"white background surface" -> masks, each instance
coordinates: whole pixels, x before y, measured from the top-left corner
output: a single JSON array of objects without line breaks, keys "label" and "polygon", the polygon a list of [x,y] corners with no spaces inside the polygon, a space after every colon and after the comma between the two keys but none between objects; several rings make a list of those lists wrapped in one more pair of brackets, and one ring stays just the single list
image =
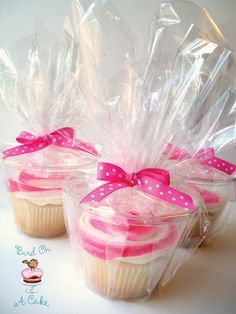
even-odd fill
[{"label": "white background surface", "polygon": [[[0,314],[23,313],[81,314],[88,313],[117,313],[138,314],[142,313],[181,314],[236,314],[236,246],[235,242],[236,234],[236,214],[232,217],[227,232],[218,239],[214,246],[198,250],[184,268],[177,275],[175,279],[159,296],[155,295],[150,301],[143,303],[112,302],[92,293],[75,277],[68,240],[64,237],[53,240],[40,240],[17,234],[8,205],[3,205],[0,210],[0,280],[1,284],[0,293]],[[14,0],[0,0],[0,45],[7,45],[11,42],[29,35],[33,30],[34,20],[36,16],[43,20],[53,32],[60,33],[68,3],[66,0]],[[33,246],[37,247],[43,243],[53,250],[50,253],[37,257],[45,273],[44,281],[37,296],[43,295],[51,306],[47,307],[36,305],[27,305],[14,308],[13,304],[20,299],[21,295],[25,296],[24,287],[20,282],[20,272],[22,268],[22,257],[16,254],[15,245],[20,245],[29,251]],[[159,1],[153,0],[116,0],[115,3],[119,8],[121,12],[131,24],[132,28],[136,35],[141,41],[147,29],[148,25],[158,6]],[[215,19],[234,50],[236,50],[236,38],[235,33],[236,19],[236,0],[199,0],[195,3],[204,5]],[[0,142],[12,141],[20,128],[19,123],[9,116],[5,108],[0,105]],[[5,197],[1,196],[1,203]]]}]

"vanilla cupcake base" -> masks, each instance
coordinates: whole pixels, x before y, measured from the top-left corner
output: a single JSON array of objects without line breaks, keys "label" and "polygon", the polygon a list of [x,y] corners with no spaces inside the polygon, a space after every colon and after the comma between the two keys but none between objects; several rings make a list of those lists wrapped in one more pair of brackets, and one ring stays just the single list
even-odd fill
[{"label": "vanilla cupcake base", "polygon": [[43,238],[59,236],[66,232],[64,220],[63,209],[62,205],[55,205],[49,204],[42,206],[33,203],[25,199],[16,198],[13,193],[10,193],[10,199],[12,204],[15,221],[21,232],[25,233],[25,234],[37,237],[45,237]]},{"label": "vanilla cupcake base", "polygon": [[[164,254],[151,262],[144,264],[127,263],[122,261],[114,260],[104,260],[94,256],[80,248],[80,258],[83,271],[87,285],[93,290],[103,295],[113,298],[129,299],[142,297],[150,295],[156,286],[160,278],[167,263],[167,259]],[[166,261],[162,260],[166,259]]]}]

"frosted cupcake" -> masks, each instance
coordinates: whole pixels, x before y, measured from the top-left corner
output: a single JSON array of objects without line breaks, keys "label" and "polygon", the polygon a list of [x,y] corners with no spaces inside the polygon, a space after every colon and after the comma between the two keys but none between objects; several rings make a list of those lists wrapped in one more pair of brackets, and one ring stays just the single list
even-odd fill
[{"label": "frosted cupcake", "polygon": [[206,211],[202,214],[197,222],[195,229],[191,231],[191,236],[196,239],[200,238],[204,241],[201,241],[200,245],[207,245],[211,244],[214,239],[223,229],[224,223],[222,223],[222,219],[225,213],[227,204],[230,199],[230,195],[232,191],[232,182],[227,180],[226,181],[216,180],[212,181],[198,180],[190,180],[189,178],[188,182],[192,185],[193,183],[195,187],[200,194],[204,203]]},{"label": "frosted cupcake", "polygon": [[196,224],[195,231],[192,230],[189,234],[188,240],[184,243],[189,245],[190,236],[192,238],[193,242],[201,237],[202,241],[201,245],[205,245],[210,244],[217,235],[223,228],[222,218],[226,212],[226,207],[232,196],[233,190],[233,186],[232,177],[214,168],[211,168],[195,162],[195,163],[189,160],[176,167],[175,174],[176,175],[198,191],[201,196],[206,209],[205,213],[203,212]]},{"label": "frosted cupcake", "polygon": [[17,156],[5,159],[5,172],[6,184],[13,210],[15,221],[20,231],[28,235],[39,237],[53,237],[61,235],[66,232],[64,220],[61,185],[65,177],[74,173],[82,166],[96,161],[86,153],[76,152],[53,146],[49,146],[44,149],[31,154]]},{"label": "frosted cupcake", "polygon": [[131,299],[150,295],[157,285],[173,255],[187,224],[194,220],[195,212],[190,214],[187,210],[178,207],[145,195],[132,188],[128,188],[117,191],[101,202],[78,205],[78,200],[86,187],[80,177],[72,177],[66,179],[64,183],[64,205],[66,221],[69,236],[80,264],[80,268],[89,287],[99,293],[112,298]]},{"label": "frosted cupcake", "polygon": [[200,194],[202,198],[206,208],[209,220],[211,225],[215,225],[214,224],[223,211],[225,206],[226,206],[226,201],[228,200],[224,200],[219,193],[212,192],[208,190],[200,190]]},{"label": "frosted cupcake", "polygon": [[24,170],[21,170],[18,178],[9,178],[7,182],[7,186],[14,214],[16,224],[23,233],[30,235],[41,237],[50,237],[60,235],[64,233],[65,229],[62,206],[61,184],[64,177],[61,173],[60,177],[54,173],[53,176],[43,177],[45,174],[42,168],[41,177],[34,176],[35,169],[31,169],[30,174]]},{"label": "frosted cupcake", "polygon": [[103,294],[111,297],[124,298],[134,298],[146,295],[149,289],[153,290],[161,275],[178,241],[178,233],[175,224],[163,224],[158,227],[144,224],[136,225],[135,218],[133,222],[124,221],[109,209],[107,209],[108,212],[103,214],[101,208],[96,213],[100,215],[97,218],[95,212],[91,214],[84,212],[80,218],[78,239],[80,247],[80,257],[83,261],[83,270],[89,285],[94,289]]}]

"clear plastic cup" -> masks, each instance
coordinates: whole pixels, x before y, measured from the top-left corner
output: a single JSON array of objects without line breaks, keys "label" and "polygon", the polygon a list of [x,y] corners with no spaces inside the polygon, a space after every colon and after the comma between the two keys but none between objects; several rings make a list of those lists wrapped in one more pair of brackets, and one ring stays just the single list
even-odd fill
[{"label": "clear plastic cup", "polygon": [[95,202],[80,205],[79,201],[85,194],[96,186],[90,179],[89,174],[65,178],[64,185],[64,206],[66,226],[74,250],[77,268],[82,274],[88,286],[96,292],[110,298],[131,299],[149,296],[157,286],[167,266],[172,258],[187,225],[194,223],[195,218],[198,214],[198,210],[192,212],[139,192],[136,188],[126,188],[115,192],[99,203]]},{"label": "clear plastic cup", "polygon": [[61,235],[66,232],[64,220],[62,194],[61,185],[66,176],[71,175],[75,173],[84,166],[95,161],[94,159],[82,154],[58,147],[52,146],[48,146],[47,148],[31,154],[17,156],[8,158],[4,160],[4,173],[5,181],[9,197],[12,207],[16,224],[20,232],[31,236],[47,238]]},{"label": "clear plastic cup", "polygon": [[200,193],[205,209],[199,216],[194,228],[186,230],[186,235],[185,240],[183,243],[183,247],[190,247],[194,242],[199,242],[199,245],[208,245],[213,242],[216,237],[222,232],[227,225],[228,209],[228,203],[235,198],[234,192],[233,179],[232,177],[222,172],[215,168],[206,166],[190,159],[191,160],[177,161],[168,161],[166,166],[170,171],[172,176],[180,181],[184,182],[191,188],[195,188]]},{"label": "clear plastic cup", "polygon": [[[206,211],[206,216],[202,215],[198,218],[200,219],[196,225],[191,231],[188,238],[202,238],[203,240],[200,245],[204,246],[211,244],[218,235],[224,230],[224,226],[226,225],[228,213],[226,208],[228,203],[231,199],[233,191],[233,183],[232,179],[224,180],[212,180],[202,179],[196,178],[198,179],[184,179],[187,183],[195,187],[199,192],[202,198]],[[208,232],[203,235],[202,231],[206,225],[208,228]]]}]

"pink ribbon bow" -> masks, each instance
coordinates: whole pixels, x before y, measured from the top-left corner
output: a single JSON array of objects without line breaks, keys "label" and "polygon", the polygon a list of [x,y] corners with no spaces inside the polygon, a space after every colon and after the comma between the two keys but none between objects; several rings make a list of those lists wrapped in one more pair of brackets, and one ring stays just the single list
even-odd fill
[{"label": "pink ribbon bow", "polygon": [[215,156],[215,153],[213,148],[207,148],[198,150],[194,155],[192,155],[186,151],[178,147],[174,147],[171,143],[167,143],[164,148],[164,154],[168,154],[170,152],[171,156],[170,154],[169,160],[178,160],[191,159],[205,165],[210,167],[215,168],[229,175],[233,174],[236,169],[236,165],[233,164],[226,161]]},{"label": "pink ribbon bow", "polygon": [[170,203],[189,209],[193,211],[196,209],[190,196],[173,188],[169,186],[170,182],[169,172],[167,170],[156,168],[149,168],[143,169],[135,173],[128,174],[121,168],[113,164],[102,162],[98,163],[98,164],[97,180],[108,181],[108,182],[102,185],[91,192],[84,197],[80,202],[81,204],[87,202],[96,201],[98,202],[105,198],[113,192],[123,188],[137,186],[139,190],[143,192],[159,198],[164,200]]},{"label": "pink ribbon bow", "polygon": [[88,143],[82,141],[74,138],[74,129],[69,127],[65,127],[57,130],[49,134],[42,136],[35,136],[28,132],[21,132],[19,136],[16,138],[17,142],[21,143],[22,145],[17,146],[4,151],[3,154],[3,158],[30,153],[40,150],[50,145],[55,145],[61,147],[69,148],[74,150],[78,150],[86,152],[96,156],[98,156],[98,153],[94,147]]}]

